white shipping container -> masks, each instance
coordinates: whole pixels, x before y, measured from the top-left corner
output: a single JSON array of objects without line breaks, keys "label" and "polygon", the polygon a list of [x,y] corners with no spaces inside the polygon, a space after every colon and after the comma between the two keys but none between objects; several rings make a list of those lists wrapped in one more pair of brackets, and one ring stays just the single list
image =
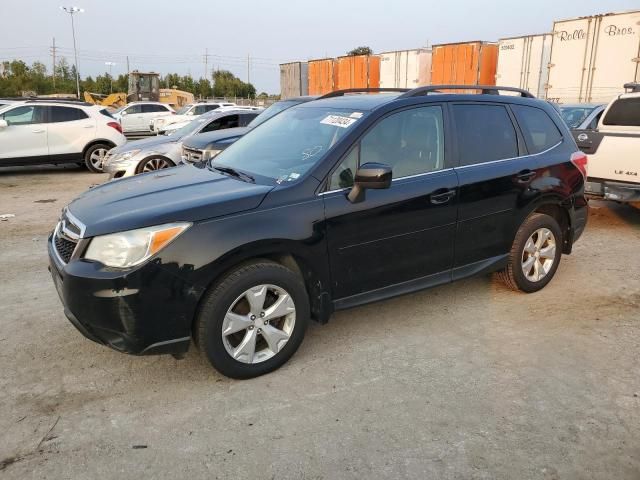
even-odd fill
[{"label": "white shipping container", "polygon": [[300,96],[304,96],[308,95],[308,66],[307,62],[291,62],[293,63],[281,64],[280,68],[281,99],[285,99]]},{"label": "white shipping container", "polygon": [[415,88],[415,87],[429,84],[431,65],[431,51],[424,49],[417,49],[413,50],[409,50],[380,53],[380,87],[385,88]]},{"label": "white shipping container", "polygon": [[640,80],[640,10],[631,12],[615,13],[558,21],[554,23],[547,95],[548,100],[561,103],[600,102],[607,102],[620,93],[624,93],[623,84]]},{"label": "white shipping container", "polygon": [[526,89],[539,98],[545,98],[545,89],[548,79],[548,66],[550,59],[552,34],[543,34],[502,39],[499,41],[498,60],[496,78],[496,85],[516,87]]}]

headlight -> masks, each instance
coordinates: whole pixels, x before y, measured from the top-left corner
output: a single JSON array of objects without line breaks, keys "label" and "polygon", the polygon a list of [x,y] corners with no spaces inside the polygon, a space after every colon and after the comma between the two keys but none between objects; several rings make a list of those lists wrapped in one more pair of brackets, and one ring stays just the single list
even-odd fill
[{"label": "headlight", "polygon": [[213,158],[219,154],[222,150],[223,149],[207,149],[203,150],[203,155],[202,159],[203,161],[207,161]]},{"label": "headlight", "polygon": [[133,150],[127,151],[117,155],[113,157],[112,161],[125,161],[130,159],[141,151],[141,149],[135,149]]},{"label": "headlight", "polygon": [[124,268],[135,266],[143,262],[163,249],[189,227],[191,223],[179,222],[94,237],[91,241],[84,255],[85,259],[98,261],[109,267]]}]

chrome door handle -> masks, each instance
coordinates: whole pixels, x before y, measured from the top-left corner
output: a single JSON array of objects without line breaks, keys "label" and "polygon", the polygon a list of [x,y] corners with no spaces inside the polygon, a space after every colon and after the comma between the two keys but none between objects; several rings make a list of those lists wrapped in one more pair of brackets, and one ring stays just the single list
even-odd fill
[{"label": "chrome door handle", "polygon": [[43,133],[46,131],[43,129],[40,129],[36,130],[32,130],[33,133]]},{"label": "chrome door handle", "polygon": [[94,126],[92,125],[86,125],[82,128],[90,129],[88,128],[94,128]]}]

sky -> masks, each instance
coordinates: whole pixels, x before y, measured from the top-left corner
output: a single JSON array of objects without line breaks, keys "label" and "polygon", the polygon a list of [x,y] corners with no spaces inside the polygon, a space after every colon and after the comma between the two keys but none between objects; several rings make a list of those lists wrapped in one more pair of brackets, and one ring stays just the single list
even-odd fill
[{"label": "sky", "polygon": [[[75,17],[79,69],[82,76],[94,76],[110,69],[104,62],[115,62],[112,71],[114,75],[127,72],[126,58],[128,54],[131,70],[186,74],[199,78],[205,75],[205,52],[209,53],[207,71],[216,68],[230,70],[246,82],[248,73],[258,92],[279,93],[279,63],[343,55],[354,47],[369,46],[376,52],[416,48],[440,43],[477,40],[496,41],[500,38],[551,31],[554,20],[601,13],[640,9],[640,0],[533,0],[522,2],[500,0],[491,2],[407,0],[328,0],[320,1],[268,0],[236,0],[232,1],[204,0],[161,1],[143,0],[0,0],[0,61],[21,58],[27,62],[42,61],[50,68],[51,60],[50,49],[54,36],[59,53],[73,63],[73,45],[69,15],[60,10],[60,5],[74,5],[86,10]],[[249,73],[247,69],[247,55],[251,58]]]}]

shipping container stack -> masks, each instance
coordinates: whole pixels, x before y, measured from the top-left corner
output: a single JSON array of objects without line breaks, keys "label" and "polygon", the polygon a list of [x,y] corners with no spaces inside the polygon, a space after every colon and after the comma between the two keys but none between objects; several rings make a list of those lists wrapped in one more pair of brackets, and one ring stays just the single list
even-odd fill
[{"label": "shipping container stack", "polygon": [[526,89],[539,98],[545,98],[546,88],[548,80],[548,66],[550,59],[552,38],[551,34],[533,35],[500,39],[498,46],[498,61],[496,77],[496,84]]},{"label": "shipping container stack", "polygon": [[385,88],[415,88],[419,86],[425,86],[430,84],[431,74],[431,49],[415,49],[409,50],[385,52],[380,54],[380,87]]}]

